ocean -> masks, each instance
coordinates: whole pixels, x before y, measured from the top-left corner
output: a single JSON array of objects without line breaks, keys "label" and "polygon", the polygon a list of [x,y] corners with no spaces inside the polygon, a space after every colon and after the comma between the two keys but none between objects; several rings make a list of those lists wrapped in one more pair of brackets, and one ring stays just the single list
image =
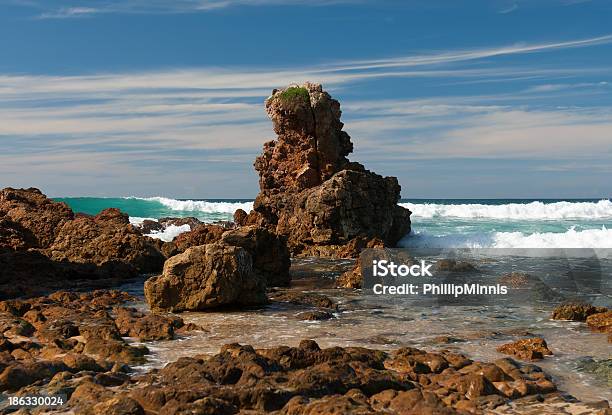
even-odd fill
[{"label": "ocean", "polygon": [[[412,217],[413,229],[399,244],[405,247],[422,247],[515,248],[612,248],[612,202],[608,199],[567,199],[563,200],[507,199],[402,199],[399,204],[413,211]],[[133,197],[117,198],[100,198],[79,197],[75,198],[55,198],[66,203],[75,211],[93,215],[108,207],[118,208],[129,214],[132,222],[136,224],[146,219],[193,216],[205,222],[231,219],[234,211],[239,208],[249,211],[252,207],[252,200],[244,199],[226,200],[204,199],[182,200],[162,197],[140,198]],[[164,232],[152,236],[169,241],[178,233],[189,230],[189,227],[170,227]]]},{"label": "ocean", "polygon": [[[528,301],[510,302],[493,300],[486,304],[420,304],[401,297],[375,296],[359,291],[306,286],[302,288],[327,296],[340,305],[333,319],[321,321],[301,321],[294,306],[273,303],[263,308],[182,313],[183,320],[206,328],[178,340],[147,342],[149,363],[137,370],[160,367],[181,357],[204,353],[215,353],[226,343],[252,344],[259,348],[298,344],[301,339],[314,339],[321,347],[352,346],[391,350],[406,346],[431,349],[448,348],[478,360],[493,361],[503,356],[495,350],[500,345],[532,333],[545,338],[555,354],[537,362],[551,376],[560,389],[586,401],[612,400],[609,378],[592,369],[608,363],[610,347],[604,334],[591,332],[584,323],[551,320],[549,316],[556,302],[531,300],[531,292],[523,294]],[[477,248],[612,248],[612,201],[605,200],[402,200],[400,204],[412,210],[413,231],[399,243],[404,247],[443,248],[460,247]],[[115,207],[128,213],[132,223],[137,224],[148,218],[194,216],[205,222],[231,219],[234,211],[239,208],[250,211],[253,200],[180,200],[160,197],[146,198],[123,198],[71,198],[55,199],[66,202],[74,211],[95,214],[104,208]],[[511,270],[527,271],[547,281],[548,276],[558,279],[560,275],[573,275],[565,260],[548,262],[535,259],[524,260],[521,256],[510,261],[504,258],[477,262],[479,269],[495,278]],[[331,278],[327,260],[313,258],[293,259],[294,267],[321,276],[317,281]],[[134,306],[147,310],[143,295],[143,281],[139,280],[120,287],[140,299]],[[610,305],[609,280],[602,280],[601,290],[592,295],[594,304]],[[186,226],[172,226],[153,236],[165,240],[190,229]],[[452,344],[439,344],[435,339],[446,336],[461,339]],[[349,270],[353,263],[335,262],[334,271],[340,264]],[[609,262],[600,262],[601,275],[609,276],[602,266]],[[572,284],[568,295],[576,288]]]}]

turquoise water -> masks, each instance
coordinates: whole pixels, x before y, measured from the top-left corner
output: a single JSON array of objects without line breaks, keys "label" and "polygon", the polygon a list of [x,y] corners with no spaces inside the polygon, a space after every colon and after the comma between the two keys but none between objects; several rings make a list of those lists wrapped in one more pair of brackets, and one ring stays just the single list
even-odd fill
[{"label": "turquoise water", "polygon": [[[413,232],[402,241],[403,246],[434,246],[453,247],[457,246],[480,247],[601,247],[612,248],[612,204],[611,200],[583,199],[550,200],[516,199],[405,199],[399,203],[412,211]],[[232,219],[233,212],[239,208],[249,211],[252,207],[252,199],[231,199],[184,200],[156,197],[148,198],[60,198],[55,200],[66,202],[74,211],[90,214],[96,214],[105,208],[114,207],[128,213],[135,223],[143,218],[180,217],[192,216],[206,222]]]}]

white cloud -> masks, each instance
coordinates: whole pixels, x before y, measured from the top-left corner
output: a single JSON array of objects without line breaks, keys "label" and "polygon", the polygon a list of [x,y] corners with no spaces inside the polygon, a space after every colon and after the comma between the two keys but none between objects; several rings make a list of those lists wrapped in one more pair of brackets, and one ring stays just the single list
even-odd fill
[{"label": "white cloud", "polygon": [[67,18],[71,18],[89,16],[101,13],[105,10],[95,8],[87,7],[69,7],[67,8],[61,8],[57,10],[43,13],[38,17],[42,19]]},{"label": "white cloud", "polygon": [[358,3],[363,0],[92,0],[76,2],[72,2],[70,6],[66,6],[64,2],[60,1],[55,2],[34,0],[26,1],[10,1],[11,4],[16,4],[32,8],[41,11],[36,17],[40,19],[54,19],[73,18],[91,16],[95,14],[160,14],[204,12],[231,7],[242,6],[262,6],[285,5],[320,6],[345,3]]},{"label": "white cloud", "polygon": [[[251,162],[264,141],[274,136],[261,104],[272,88],[308,80],[322,81],[328,90],[343,90],[358,81],[397,77],[471,79],[482,81],[523,75],[546,79],[542,84],[504,94],[464,96],[444,96],[410,100],[362,100],[353,93],[351,99],[342,102],[347,131],[354,137],[357,158],[365,162],[403,161],[465,157],[563,160],[567,159],[612,158],[612,107],[577,108],[531,107],[532,100],[551,94],[571,94],[589,90],[608,90],[607,81],[597,82],[552,83],[550,78],[594,73],[608,69],[518,68],[500,68],[488,63],[479,68],[457,68],[439,65],[506,54],[541,52],[557,48],[584,47],[611,41],[610,35],[591,39],[452,52],[419,56],[337,63],[306,68],[215,68],[72,76],[0,75],[0,176],[5,180],[48,180],[71,177],[64,182],[77,186],[73,175],[84,174],[124,186],[123,178],[130,177],[130,183],[148,184],[154,174],[163,174],[168,183],[196,169],[232,168],[239,166],[252,173]],[[548,165],[547,169],[568,168],[569,163]],[[169,164],[171,173],[162,173]]]}]

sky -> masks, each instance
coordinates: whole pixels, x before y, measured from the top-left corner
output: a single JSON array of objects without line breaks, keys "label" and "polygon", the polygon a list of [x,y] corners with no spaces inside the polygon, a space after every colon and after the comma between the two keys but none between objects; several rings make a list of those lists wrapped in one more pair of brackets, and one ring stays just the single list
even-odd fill
[{"label": "sky", "polygon": [[341,103],[345,127],[356,147],[350,158],[381,174],[399,177],[403,198],[595,198],[612,197],[612,3],[608,0],[375,0],[0,0],[0,187],[38,187],[51,196],[162,196],[178,198],[253,198],[258,192],[257,176],[252,165],[264,142],[275,137],[262,104],[272,89],[306,81],[319,82]]}]

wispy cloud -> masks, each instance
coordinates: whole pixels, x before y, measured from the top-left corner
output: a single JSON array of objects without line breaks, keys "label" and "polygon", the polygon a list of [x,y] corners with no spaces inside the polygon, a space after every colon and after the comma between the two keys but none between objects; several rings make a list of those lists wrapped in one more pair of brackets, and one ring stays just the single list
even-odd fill
[{"label": "wispy cloud", "polygon": [[106,10],[89,7],[69,7],[67,8],[61,8],[54,11],[47,12],[41,13],[38,17],[42,19],[67,18],[83,17],[101,13]]},{"label": "wispy cloud", "polygon": [[203,12],[238,6],[265,6],[286,5],[319,6],[347,3],[359,3],[363,0],[95,0],[67,2],[61,1],[17,0],[0,0],[0,4],[5,3],[27,7],[38,11],[37,18],[42,19],[56,19],[86,17],[98,14],[169,14]]},{"label": "wispy cloud", "polygon": [[[220,177],[236,177],[252,174],[251,161],[260,150],[262,142],[274,136],[261,104],[271,89],[294,82],[317,81],[340,93],[351,91],[351,97],[342,102],[347,131],[356,139],[356,158],[369,162],[381,162],[454,158],[458,157],[492,159],[500,156],[524,159],[546,158],[567,166],[567,159],[597,159],[597,165],[605,164],[602,158],[611,158],[612,106],[569,108],[530,106],[534,99],[559,94],[582,93],[609,88],[607,82],[550,81],[556,77],[576,78],[582,74],[609,73],[609,68],[577,68],[499,67],[488,60],[478,67],[457,65],[461,62],[512,54],[545,52],[552,49],[586,47],[611,42],[612,35],[587,39],[466,51],[448,51],[427,55],[333,63],[303,68],[210,68],[73,76],[0,75],[0,184],[40,184],[46,186],[59,180],[75,189],[73,193],[90,194],[77,178],[85,174],[121,189],[127,188],[124,178],[130,176],[129,186],[140,186],[141,194],[152,192],[162,179],[167,187],[179,182],[181,195],[203,194],[192,190],[205,170],[208,181]],[[365,99],[354,93],[359,82],[401,77],[407,78],[482,81],[526,76],[542,82],[506,93],[482,95],[445,95],[419,99]],[[554,169],[556,164],[551,160],[549,168]]]},{"label": "wispy cloud", "polygon": [[501,14],[506,14],[511,13],[515,11],[519,8],[518,3],[515,2],[510,5],[501,9],[499,12]]}]

